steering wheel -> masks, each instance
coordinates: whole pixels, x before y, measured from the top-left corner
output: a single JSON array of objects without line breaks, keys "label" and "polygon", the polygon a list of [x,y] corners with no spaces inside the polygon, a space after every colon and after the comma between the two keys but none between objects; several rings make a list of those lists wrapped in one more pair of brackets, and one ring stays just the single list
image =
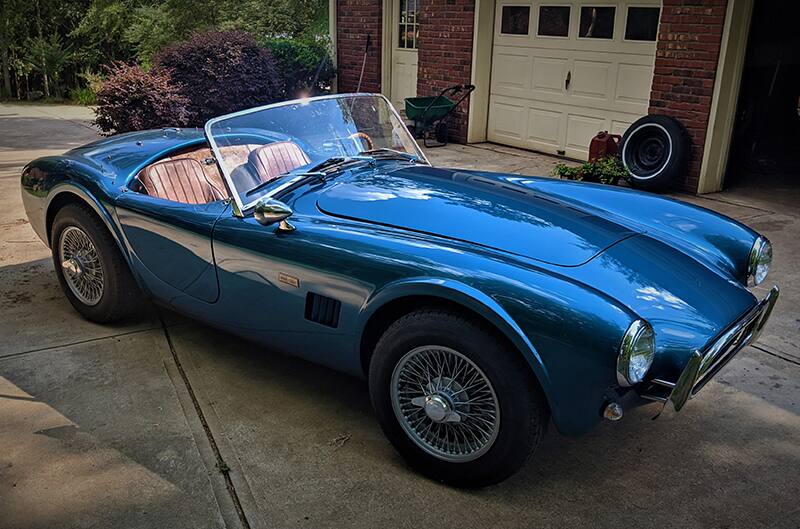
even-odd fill
[{"label": "steering wheel", "polygon": [[374,150],[374,143],[371,137],[367,134],[363,132],[355,132],[348,137],[348,139],[352,140],[358,144],[360,139],[367,147],[367,149],[360,149],[363,150]]}]

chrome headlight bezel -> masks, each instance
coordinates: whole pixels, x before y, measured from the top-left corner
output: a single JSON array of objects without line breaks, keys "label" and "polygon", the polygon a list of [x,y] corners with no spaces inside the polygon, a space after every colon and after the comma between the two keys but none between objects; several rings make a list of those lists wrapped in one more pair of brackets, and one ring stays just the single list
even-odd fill
[{"label": "chrome headlight bezel", "polygon": [[650,368],[655,356],[655,334],[651,325],[643,319],[637,319],[630,325],[622,339],[617,360],[616,372],[619,385],[626,387],[642,382]]},{"label": "chrome headlight bezel", "polygon": [[770,269],[773,255],[772,246],[769,240],[763,236],[759,236],[754,243],[752,247],[748,258],[747,285],[751,287],[758,285],[766,279]]}]

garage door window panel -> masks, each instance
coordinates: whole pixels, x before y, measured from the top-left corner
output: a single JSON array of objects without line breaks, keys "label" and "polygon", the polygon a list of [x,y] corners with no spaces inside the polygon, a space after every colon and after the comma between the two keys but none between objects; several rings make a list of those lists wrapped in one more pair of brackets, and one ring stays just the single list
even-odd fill
[{"label": "garage door window panel", "polygon": [[616,11],[616,7],[606,6],[581,6],[578,38],[597,39],[613,39]]},{"label": "garage door window panel", "polygon": [[543,5],[539,7],[538,15],[537,34],[538,37],[545,37],[568,38],[569,34],[570,18],[571,10],[570,6]]},{"label": "garage door window panel", "polygon": [[658,7],[640,7],[630,6],[627,11],[625,31],[625,40],[630,41],[646,41],[655,42],[657,38],[660,10]]},{"label": "garage door window panel", "polygon": [[506,35],[510,35],[525,36],[529,35],[530,15],[530,6],[512,5],[503,5],[501,12],[501,34]]}]

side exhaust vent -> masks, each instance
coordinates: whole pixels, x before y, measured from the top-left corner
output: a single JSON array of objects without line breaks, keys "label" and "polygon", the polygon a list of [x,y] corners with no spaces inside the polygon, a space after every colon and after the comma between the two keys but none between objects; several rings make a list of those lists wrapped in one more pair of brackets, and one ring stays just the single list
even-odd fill
[{"label": "side exhaust vent", "polygon": [[341,305],[341,301],[320,295],[309,291],[306,298],[305,313],[305,319],[334,328],[338,327]]}]

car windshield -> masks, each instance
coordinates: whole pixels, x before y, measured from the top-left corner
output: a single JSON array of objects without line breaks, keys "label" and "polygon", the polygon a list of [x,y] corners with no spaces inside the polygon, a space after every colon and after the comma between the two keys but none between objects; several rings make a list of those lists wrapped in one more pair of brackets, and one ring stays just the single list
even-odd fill
[{"label": "car windshield", "polygon": [[301,174],[318,168],[333,173],[339,167],[347,167],[350,160],[399,159],[428,163],[395,110],[382,95],[357,94],[329,96],[293,101],[243,111],[210,120],[205,127],[206,134],[236,202],[242,212],[255,205],[260,199],[274,194],[285,187]]}]

